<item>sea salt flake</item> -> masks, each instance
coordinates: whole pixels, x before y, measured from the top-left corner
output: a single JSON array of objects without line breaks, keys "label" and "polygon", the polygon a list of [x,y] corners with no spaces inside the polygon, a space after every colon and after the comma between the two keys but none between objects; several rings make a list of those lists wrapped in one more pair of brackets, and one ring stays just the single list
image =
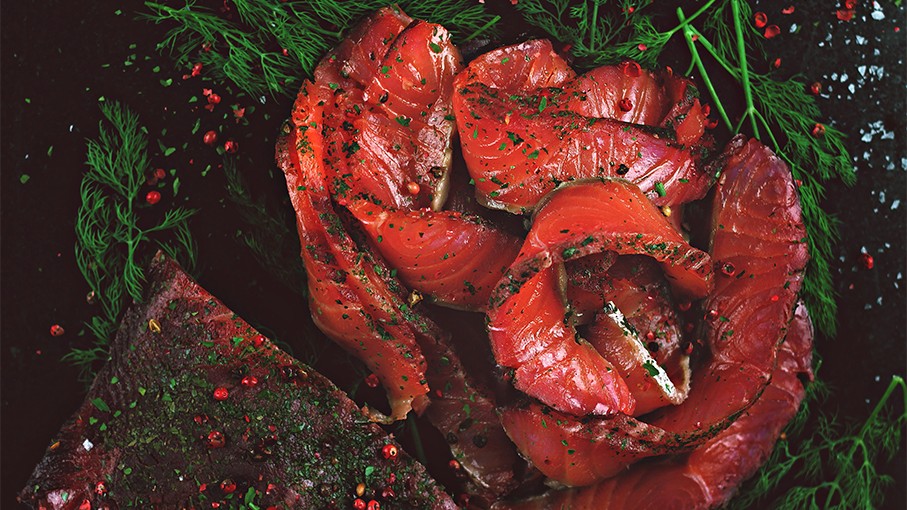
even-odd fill
[{"label": "sea salt flake", "polygon": [[83,448],[87,451],[89,451],[93,448],[93,444],[90,440],[86,439],[85,439],[82,444]]}]

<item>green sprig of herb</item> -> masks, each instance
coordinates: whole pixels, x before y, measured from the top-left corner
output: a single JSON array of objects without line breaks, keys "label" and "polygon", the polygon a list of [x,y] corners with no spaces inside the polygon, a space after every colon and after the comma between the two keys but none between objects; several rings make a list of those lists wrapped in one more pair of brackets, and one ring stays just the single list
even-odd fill
[{"label": "green sprig of herb", "polygon": [[[177,7],[155,2],[145,2],[150,12],[143,17],[157,23],[176,24],[158,46],[158,50],[167,50],[179,65],[189,68],[201,62],[204,71],[218,81],[229,80],[254,97],[294,95],[303,77],[310,76],[318,62],[326,52],[340,41],[347,27],[353,26],[358,19],[393,2],[386,0],[365,0],[354,2],[335,0],[286,1],[274,0],[234,0],[236,15],[232,20],[208,8],[189,2]],[[493,31],[500,17],[491,15],[480,4],[464,0],[411,0],[399,2],[400,7],[412,17],[440,23],[450,28],[455,41],[465,41]]]},{"label": "green sprig of herb", "polygon": [[[731,502],[729,509],[763,508],[768,507],[780,510],[809,509],[877,509],[883,504],[885,488],[893,483],[893,477],[878,472],[877,467],[882,459],[891,460],[899,451],[903,431],[907,423],[907,387],[902,377],[894,376],[886,390],[865,421],[859,427],[838,425],[833,417],[822,415],[816,418],[812,434],[806,437],[800,437],[813,406],[828,393],[822,385],[812,384],[798,414],[786,431],[787,437],[777,443],[769,459],[752,480],[746,483],[740,496]],[[795,486],[769,501],[769,497],[782,482],[793,482]],[[891,400],[899,390],[905,401]]]},{"label": "green sprig of herb", "polygon": [[[107,348],[116,330],[121,313],[129,300],[141,301],[144,278],[143,268],[155,249],[162,249],[190,269],[194,265],[196,248],[188,228],[188,220],[196,211],[180,207],[166,210],[158,221],[148,226],[149,216],[140,203],[140,192],[150,168],[146,137],[136,114],[118,103],[107,101],[99,104],[105,121],[100,122],[98,138],[87,142],[87,168],[80,187],[81,205],[76,216],[75,226],[76,238],[75,253],[77,265],[90,290],[90,300],[100,306],[101,312],[85,324],[94,339],[92,347],[75,349],[63,358],[83,368],[83,376],[90,378],[93,362],[106,358]],[[163,241],[169,232],[169,242]]]}]

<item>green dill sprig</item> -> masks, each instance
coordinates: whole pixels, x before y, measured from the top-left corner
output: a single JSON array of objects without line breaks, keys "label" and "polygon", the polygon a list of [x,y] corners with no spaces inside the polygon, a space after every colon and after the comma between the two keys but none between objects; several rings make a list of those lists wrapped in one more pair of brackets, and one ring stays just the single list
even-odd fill
[{"label": "green dill sprig", "polygon": [[[395,3],[387,0],[365,0],[354,2],[338,0],[283,1],[277,0],[236,0],[232,3],[237,15],[228,20],[226,14],[189,2],[177,7],[155,2],[145,2],[150,12],[143,16],[156,23],[175,24],[157,48],[169,52],[179,65],[186,67],[201,63],[204,71],[218,81],[230,81],[254,97],[271,96],[292,96],[303,78],[311,75],[319,60],[342,39],[345,30],[359,19],[381,7]],[[442,24],[450,28],[455,41],[467,41],[479,35],[493,31],[500,17],[491,15],[480,4],[466,0],[409,0],[399,2],[400,7],[411,16]]]},{"label": "green dill sprig", "polygon": [[[900,449],[903,430],[907,424],[907,387],[901,377],[895,375],[886,390],[865,421],[859,427],[838,425],[833,417],[822,415],[817,418],[812,435],[797,439],[810,413],[811,407],[824,392],[821,386],[812,385],[797,416],[785,433],[789,436],[777,443],[769,459],[752,480],[746,483],[740,496],[731,501],[730,509],[762,508],[768,507],[780,510],[809,509],[872,509],[881,507],[884,499],[884,489],[894,482],[891,476],[878,472],[877,465],[882,460],[890,461]],[[794,486],[769,502],[768,497],[783,482],[794,483]],[[904,403],[891,399],[900,390]]]},{"label": "green dill sprig", "polygon": [[[116,331],[121,312],[130,300],[141,301],[144,278],[144,266],[154,252],[147,245],[151,242],[191,269],[196,259],[195,246],[186,222],[196,211],[180,207],[165,211],[161,219],[149,226],[143,226],[147,220],[141,212],[140,193],[150,167],[145,134],[135,113],[116,102],[104,102],[99,105],[105,121],[100,122],[98,138],[87,142],[87,168],[80,187],[81,205],[76,216],[75,227],[76,237],[75,254],[77,265],[90,290],[90,301],[98,304],[101,311],[85,324],[95,341],[91,347],[74,349],[63,358],[82,368],[84,377],[90,377],[93,362],[106,358],[107,347]],[[172,233],[171,243],[164,242],[163,235]]]}]

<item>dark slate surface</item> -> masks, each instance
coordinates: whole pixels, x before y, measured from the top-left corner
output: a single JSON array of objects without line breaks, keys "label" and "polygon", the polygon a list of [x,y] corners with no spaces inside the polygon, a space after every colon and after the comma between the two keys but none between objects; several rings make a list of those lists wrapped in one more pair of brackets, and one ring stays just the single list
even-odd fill
[{"label": "dark slate surface", "polygon": [[[183,184],[175,200],[168,182],[163,198],[203,209],[191,225],[200,243],[200,282],[254,325],[267,325],[273,334],[303,353],[299,320],[304,301],[259,267],[237,238],[244,223],[225,197],[218,157],[200,141],[203,132],[221,127],[240,142],[242,166],[258,193],[281,197],[283,183],[269,175],[275,135],[290,102],[232,97],[227,90],[217,90],[225,99],[212,113],[187,103],[192,95],[203,101],[202,88],[211,84],[186,79],[153,49],[165,30],[134,19],[140,3],[47,1],[2,3],[2,154],[0,179],[2,223],[2,482],[0,502],[5,509],[43,453],[51,436],[80,403],[84,390],[75,369],[58,361],[73,345],[87,346],[80,323],[95,312],[85,299],[88,289],[75,269],[73,219],[79,204],[78,187],[84,159],[84,139],[97,135],[98,98],[119,99],[139,112],[154,141],[166,127],[165,144],[178,147],[187,140],[189,149],[164,158],[153,144],[153,165],[176,170]],[[905,148],[905,9],[890,2],[860,2],[850,23],[837,20],[835,13],[844,3],[813,0],[804,2],[756,2],[783,33],[766,45],[770,60],[782,58],[780,73],[802,73],[804,81],[824,84],[819,103],[827,122],[850,134],[848,144],[859,179],[853,188],[831,182],[825,206],[843,221],[834,270],[840,298],[840,329],[836,338],[819,338],[818,349],[825,361],[820,375],[835,387],[835,397],[825,408],[853,421],[865,418],[893,374],[905,374],[905,231],[907,155]],[[247,115],[251,128],[233,123],[230,104],[258,107]],[[886,507],[903,508],[906,500],[902,483],[888,495]],[[902,453],[888,470],[901,482],[905,477]],[[859,263],[863,250],[874,257],[875,267],[869,271]],[[57,322],[66,329],[64,336],[53,337],[47,332]],[[780,13],[791,3],[797,7],[792,15]],[[201,118],[201,128],[195,136],[189,130]],[[205,178],[200,175],[209,162],[215,165]],[[165,88],[159,80],[173,78],[173,85]],[[338,379],[341,388],[353,381]]]}]

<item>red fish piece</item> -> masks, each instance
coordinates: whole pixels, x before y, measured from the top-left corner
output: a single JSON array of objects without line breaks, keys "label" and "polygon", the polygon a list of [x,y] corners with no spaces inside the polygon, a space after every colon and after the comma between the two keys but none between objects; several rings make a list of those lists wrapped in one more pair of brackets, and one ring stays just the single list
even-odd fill
[{"label": "red fish piece", "polygon": [[536,96],[519,96],[488,87],[480,82],[460,85],[464,72],[457,77],[457,91],[454,101],[464,158],[476,185],[477,197],[487,206],[522,213],[531,211],[541,198],[561,182],[596,177],[621,177],[636,183],[658,205],[673,205],[701,198],[711,182],[710,176],[698,169],[695,155],[640,127],[613,120],[588,117],[558,109],[557,103],[566,96],[555,93],[547,104],[554,105],[541,111]]},{"label": "red fish piece", "polygon": [[[732,264],[738,270],[734,278],[719,278],[702,308],[713,311],[716,319],[706,323],[705,331],[710,353],[693,373],[690,395],[682,405],[663,409],[647,425],[622,415],[583,423],[564,415],[558,415],[558,434],[567,434],[567,442],[596,441],[593,449],[575,449],[570,466],[595,466],[561,474],[571,480],[589,481],[641,458],[695,447],[730,425],[738,414],[747,410],[768,385],[780,345],[793,314],[793,308],[808,258],[799,200],[790,172],[785,163],[759,142],[738,137],[730,143],[722,157],[723,173],[718,183],[712,215],[711,255],[714,260]],[[503,419],[507,431],[522,453],[538,465],[550,453],[538,438],[539,428],[533,425],[540,410],[530,409],[506,412]]]},{"label": "red fish piece", "polygon": [[474,217],[450,212],[388,210],[367,201],[359,200],[347,206],[371,238],[374,247],[397,273],[402,282],[410,288],[431,296],[439,303],[458,308],[482,311],[487,305],[492,289],[516,257],[522,240],[496,228],[491,224]]},{"label": "red fish piece", "polygon": [[[492,507],[496,510],[531,510],[573,508],[662,510],[668,508],[703,510],[719,507],[730,499],[742,482],[753,475],[768,457],[782,429],[795,414],[805,395],[805,388],[798,376],[805,375],[811,379],[811,359],[813,332],[805,307],[800,303],[778,355],[778,363],[773,371],[770,384],[752,407],[724,431],[682,459],[671,459],[632,468],[627,472],[591,487],[554,491],[539,497],[515,503],[500,502]],[[552,463],[564,462],[563,457],[552,457]]]},{"label": "red fish piece", "polygon": [[[387,392],[391,407],[390,420],[403,419],[411,408],[421,411],[427,403],[424,360],[415,339],[417,325],[412,321],[399,321],[401,299],[390,291],[369,255],[364,256],[345,232],[341,221],[334,210],[328,190],[323,159],[324,141],[320,128],[323,114],[316,88],[306,81],[296,100],[288,131],[278,142],[277,158],[287,180],[288,189],[297,217],[297,223],[307,275],[310,306],[314,322],[325,334],[364,361],[370,370],[378,376]],[[376,419],[386,419],[375,414]]]},{"label": "red fish piece", "polygon": [[553,50],[550,40],[538,39],[496,49],[479,56],[471,62],[461,75],[457,77],[457,87],[475,82],[481,82],[489,87],[513,93],[526,93],[548,87],[560,87],[577,76],[564,59]]}]

